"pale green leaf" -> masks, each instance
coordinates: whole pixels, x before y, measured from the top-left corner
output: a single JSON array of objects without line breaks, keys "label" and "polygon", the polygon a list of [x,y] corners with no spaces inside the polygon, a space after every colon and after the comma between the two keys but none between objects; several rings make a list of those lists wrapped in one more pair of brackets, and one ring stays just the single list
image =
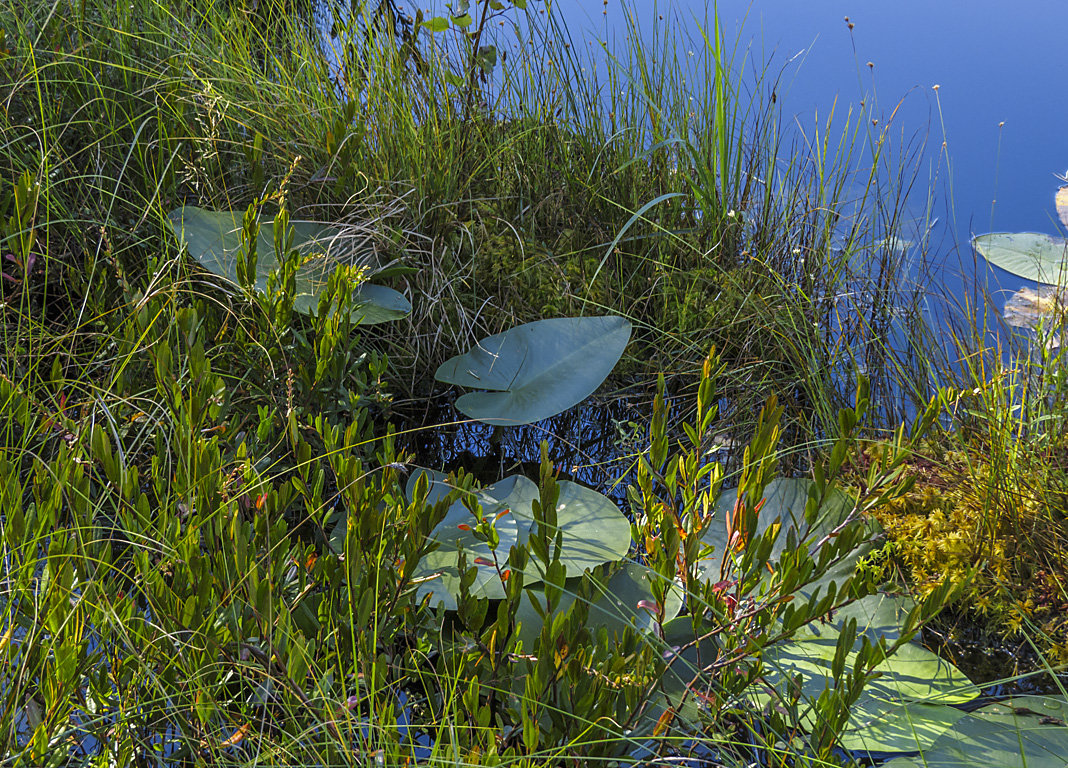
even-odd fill
[{"label": "pale green leaf", "polygon": [[[331,273],[338,263],[364,264],[370,276],[378,267],[372,254],[358,250],[364,238],[349,236],[345,228],[305,221],[293,221],[293,246],[305,259],[296,272],[295,310],[307,314],[314,312]],[[232,283],[237,283],[237,257],[242,245],[242,216],[232,211],[210,211],[192,206],[185,206],[168,213],[168,223],[193,258],[208,270]],[[368,325],[402,318],[410,312],[412,306],[403,295],[387,287],[363,282],[355,293],[359,305],[352,313],[352,319]],[[278,267],[273,238],[273,219],[261,222],[257,244],[256,291],[266,292],[268,274]]]},{"label": "pale green leaf", "polygon": [[[1065,724],[1065,702],[1061,698],[1026,696],[986,706],[964,716],[935,742],[933,747],[916,758],[914,764],[934,768],[996,767],[1001,768],[1064,768],[1068,761],[1068,728]],[[894,761],[887,764],[905,767],[907,763]]]},{"label": "pale green leaf", "polygon": [[449,26],[449,23],[447,19],[443,17],[433,17],[422,22],[422,26],[433,33],[439,33],[448,30]]},{"label": "pale green leaf", "polygon": [[851,711],[848,726],[841,736],[840,747],[853,752],[883,753],[890,752],[913,752],[929,748],[967,714],[964,711],[947,705],[910,702],[888,702],[864,697]]},{"label": "pale green leaf", "polygon": [[528,323],[482,340],[470,351],[447,361],[438,368],[434,378],[445,383],[493,391],[468,393],[457,399],[456,408],[471,418],[497,425],[516,425],[532,423],[555,415],[579,403],[595,391],[618,361],[630,337],[631,324],[621,316],[557,318]]},{"label": "pale green leaf", "polygon": [[1068,243],[1065,239],[1040,233],[1025,232],[1021,233],[993,233],[975,237],[972,242],[975,250],[990,263],[1019,277],[1050,285],[1068,285]]},{"label": "pale green leaf", "polygon": [[[594,637],[604,627],[610,639],[629,627],[642,632],[652,632],[656,625],[655,613],[645,604],[654,603],[654,598],[650,585],[653,579],[661,578],[648,567],[629,560],[616,569],[604,584],[604,590],[590,597],[587,626]],[[544,623],[531,604],[532,600],[544,600],[543,586],[536,585],[524,591],[516,618],[522,625],[518,633],[526,653],[531,651]],[[677,616],[682,606],[681,590],[675,584],[669,588],[664,614],[665,623]],[[580,579],[568,579],[557,612],[566,611],[575,600]]]},{"label": "pale green leaf", "polygon": [[[480,569],[473,594],[494,599],[504,598],[504,591],[498,568],[504,569],[512,544],[526,544],[533,523],[532,501],[540,496],[536,483],[517,474],[476,492],[475,499],[481,506],[483,517],[495,521],[500,540],[495,561],[487,545],[475,539],[473,532],[462,527],[474,528],[477,522],[461,498],[451,506],[444,521],[435,528],[430,538],[441,544],[437,550],[424,558],[415,572],[417,578],[424,579],[419,594],[432,594],[432,604],[442,603],[454,610],[459,592],[459,574],[456,568],[458,553],[461,547],[467,555],[467,566]],[[583,571],[608,563],[621,562],[626,556],[631,546],[630,523],[610,499],[586,487],[567,481],[558,483],[557,523],[562,543],[561,560],[570,576],[580,576]],[[429,473],[428,503],[434,503],[452,491],[440,473]],[[524,574],[525,583],[534,584],[542,579],[538,563],[532,557]],[[414,472],[407,485],[408,497],[412,496],[418,474]]]}]

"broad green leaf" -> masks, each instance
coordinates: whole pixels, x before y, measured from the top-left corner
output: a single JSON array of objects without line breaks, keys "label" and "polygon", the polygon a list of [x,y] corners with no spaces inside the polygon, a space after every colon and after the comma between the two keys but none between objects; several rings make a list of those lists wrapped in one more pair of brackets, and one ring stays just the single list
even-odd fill
[{"label": "broad green leaf", "polygon": [[[297,271],[294,309],[308,315],[316,310],[319,298],[336,264],[367,262],[368,273],[373,275],[377,265],[356,249],[360,239],[347,236],[344,228],[305,221],[295,221],[293,244],[306,260]],[[169,225],[192,257],[208,270],[233,283],[237,282],[237,255],[241,247],[242,215],[231,211],[210,211],[192,206],[185,206],[168,213]],[[363,282],[356,292],[356,299],[360,304],[352,313],[353,320],[367,325],[403,318],[412,308],[403,294],[387,287]],[[278,266],[273,239],[273,220],[266,220],[261,223],[257,245],[256,289],[262,293],[266,290],[268,274]]]},{"label": "broad green leaf", "polygon": [[491,45],[481,46],[478,51],[476,56],[476,60],[478,64],[486,74],[490,74],[496,65],[498,58],[496,46]]},{"label": "broad green leaf", "polygon": [[[910,642],[902,645],[894,653],[875,668],[881,675],[867,685],[864,695],[890,702],[906,700],[930,703],[952,704],[965,703],[979,695],[979,689],[955,666],[919,645]],[[786,680],[796,675],[802,675],[802,697],[813,700],[827,687],[833,685],[831,671],[839,633],[830,626],[821,636],[800,636],[791,641],[777,644],[765,650],[763,660],[768,669],[767,681],[773,688],[785,684]],[[859,642],[848,655],[845,668],[852,669],[859,649]]]},{"label": "broad green leaf", "polygon": [[438,33],[446,31],[449,27],[449,23],[447,19],[443,17],[433,17],[422,22],[422,26],[433,33]]},{"label": "broad green leaf", "polygon": [[[468,568],[477,568],[477,575],[470,594],[493,599],[503,599],[504,589],[499,570],[505,570],[510,547],[525,542],[529,524],[511,512],[518,507],[529,508],[531,501],[539,495],[537,485],[525,477],[516,475],[477,491],[476,498],[484,517],[495,521],[495,527],[500,539],[496,553],[475,537],[474,531],[477,521],[461,498],[451,505],[444,519],[429,536],[440,546],[421,560],[412,577],[421,582],[417,594],[421,598],[429,594],[431,606],[444,604],[447,609],[455,610],[460,590],[460,575],[457,568],[460,549],[465,553]],[[432,475],[427,503],[433,503],[453,490]],[[408,483],[409,498],[414,487],[415,473]]]},{"label": "broad green leaf", "polygon": [[852,752],[882,753],[891,752],[914,752],[929,748],[967,714],[964,711],[947,705],[910,702],[888,702],[864,697],[852,710],[847,728],[842,734],[840,744],[842,748]]},{"label": "broad green leaf", "polygon": [[[771,552],[772,560],[778,559],[785,547],[788,531],[792,529],[801,537],[806,535],[810,542],[832,530],[844,520],[854,508],[854,500],[841,491],[835,491],[824,503],[811,532],[805,526],[804,511],[812,481],[804,478],[775,478],[768,486],[765,493],[765,501],[758,513],[755,535],[763,534],[773,523],[780,522],[781,529]],[[702,544],[714,548],[698,563],[698,575],[707,580],[718,581],[727,547],[727,534],[726,521],[736,501],[736,491],[728,490],[721,493],[716,503],[714,520],[702,536]],[[855,562],[868,547],[862,546],[853,551],[850,558],[823,578],[808,587],[812,589],[831,580],[843,581],[851,575]]]},{"label": "broad green leaf", "polygon": [[[604,585],[604,590],[590,599],[587,626],[595,637],[601,628],[607,629],[609,639],[628,626],[643,632],[652,632],[657,624],[655,614],[649,608],[655,599],[650,587],[651,579],[661,578],[648,567],[629,560],[616,570]],[[531,604],[533,600],[544,599],[543,586],[536,585],[524,591],[516,619],[522,624],[518,635],[529,654],[542,629],[543,621]],[[682,606],[681,590],[675,585],[669,590],[665,608],[664,622],[669,621],[677,616]],[[576,578],[568,580],[557,613],[565,612],[575,600],[580,581]]]},{"label": "broad green leaf", "polygon": [[[562,534],[562,549],[560,559],[570,576],[578,576],[585,570],[610,562],[622,561],[627,555],[632,544],[630,523],[612,500],[589,488],[569,481],[559,481],[558,485],[557,518],[558,529]],[[513,513],[527,521],[526,531],[534,524],[530,503],[513,508]],[[540,577],[537,571],[539,563],[532,557],[525,574],[528,580]]]},{"label": "broad green leaf", "polygon": [[1025,695],[1011,698],[1004,701],[989,704],[977,710],[972,714],[1018,720],[1022,718],[1025,725],[1029,722],[1027,718],[1041,718],[1060,722],[1045,723],[1057,725],[1068,725],[1068,702],[1062,697],[1048,696]]},{"label": "broad green leaf", "polygon": [[1068,285],[1068,243],[1065,239],[1040,233],[1019,233],[993,233],[975,237],[972,242],[975,250],[990,263],[1019,277],[1050,285]]},{"label": "broad green leaf", "polygon": [[577,404],[594,392],[615,366],[630,338],[631,325],[626,319],[615,316],[556,318],[528,323],[484,339],[471,351],[448,360],[438,368],[434,378],[445,383],[494,391],[468,393],[457,399],[456,406],[466,416],[492,424],[515,425],[532,423],[555,415]]},{"label": "broad green leaf", "polygon": [[1068,728],[1065,724],[1065,701],[1060,698],[1027,696],[985,706],[960,718],[956,724],[937,739],[932,748],[924,751],[910,763],[900,759],[885,765],[905,768],[911,764],[930,768],[965,768],[995,766],[999,768],[1063,768],[1068,762]]},{"label": "broad green leaf", "polygon": [[[480,569],[472,594],[494,599],[504,598],[504,591],[497,565],[503,569],[512,544],[526,544],[533,523],[532,502],[540,495],[536,484],[523,475],[507,478],[475,493],[484,517],[495,521],[500,538],[496,561],[486,544],[475,540],[474,533],[461,527],[474,528],[477,522],[460,499],[451,506],[444,521],[436,527],[430,536],[441,545],[421,562],[415,573],[422,580],[420,595],[430,594],[432,604],[442,603],[449,609],[454,609],[459,592],[458,553],[461,547],[467,555],[467,566]],[[562,481],[558,483],[557,523],[562,536],[561,560],[570,576],[580,576],[583,571],[608,563],[621,562],[626,556],[631,546],[630,523],[609,498],[576,483]],[[428,503],[434,503],[452,491],[441,473],[429,473]],[[525,584],[535,584],[543,578],[533,557],[524,574]],[[408,480],[407,493],[411,499],[418,472]]]},{"label": "broad green leaf", "polygon": [[900,638],[900,631],[910,612],[916,605],[915,600],[907,596],[875,593],[850,603],[834,611],[828,621],[811,623],[800,630],[798,637],[810,636],[815,637],[823,636],[829,631],[834,638],[848,619],[855,619],[858,635],[865,635],[873,642],[877,642],[881,636],[890,644]]}]

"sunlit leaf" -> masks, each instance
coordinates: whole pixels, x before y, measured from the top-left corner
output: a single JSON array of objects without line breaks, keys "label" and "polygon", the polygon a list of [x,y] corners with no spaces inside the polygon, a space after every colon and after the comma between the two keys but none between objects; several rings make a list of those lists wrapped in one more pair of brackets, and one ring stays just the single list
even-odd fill
[{"label": "sunlit leaf", "polygon": [[1036,290],[1026,287],[1022,288],[1012,295],[1006,303],[1003,311],[1003,315],[1008,326],[1035,329],[1043,318],[1048,318],[1058,310],[1064,303],[1064,291],[1056,287],[1043,285]]},{"label": "sunlit leaf", "polygon": [[[777,520],[782,526],[771,553],[772,560],[778,559],[785,547],[788,533],[791,529],[801,537],[807,536],[810,542],[831,530],[845,520],[854,507],[854,500],[841,491],[835,491],[821,506],[819,517],[810,531],[805,524],[804,513],[811,481],[804,478],[775,478],[766,488],[764,505],[759,509],[755,535],[763,534]],[[698,575],[707,580],[718,581],[728,545],[726,521],[737,499],[736,490],[724,490],[716,502],[714,520],[702,536],[702,544],[714,548],[698,564]],[[855,562],[868,547],[857,547],[848,559],[809,587],[825,584],[831,580],[844,581],[852,573]]]},{"label": "sunlit leaf", "polygon": [[[632,543],[630,523],[611,499],[585,486],[569,481],[558,481],[557,524],[562,537],[561,561],[570,576],[580,575],[584,570],[609,562],[621,561],[629,552]],[[513,507],[514,514],[527,521],[527,530],[534,524],[531,505]],[[536,570],[540,565],[532,558],[527,570],[527,579],[539,577]]]},{"label": "sunlit leaf", "polygon": [[532,423],[555,415],[577,404],[594,392],[615,366],[630,339],[631,325],[626,319],[615,316],[556,318],[528,323],[484,339],[473,349],[442,364],[434,375],[437,380],[460,386],[494,391],[468,393],[457,399],[456,408],[471,418],[497,425],[516,425]]},{"label": "sunlit leaf", "polygon": [[1063,698],[1024,696],[985,706],[962,717],[935,741],[933,747],[924,751],[917,758],[899,758],[885,764],[897,768],[924,766],[928,768],[986,768],[991,765],[1000,768],[1063,768],[1068,760],[1068,728],[1065,724],[1066,706]]},{"label": "sunlit leaf", "polygon": [[449,27],[449,23],[447,19],[443,17],[433,17],[422,22],[422,26],[433,33],[438,33],[446,31]]},{"label": "sunlit leaf", "polygon": [[[594,635],[603,627],[611,638],[628,626],[643,632],[652,632],[656,625],[656,617],[653,604],[655,600],[650,585],[659,576],[646,566],[630,561],[617,568],[604,585],[604,589],[590,598],[587,626]],[[523,624],[518,634],[528,653],[541,630],[543,621],[530,602],[543,598],[543,589],[537,585],[524,591],[516,619]],[[664,622],[669,621],[677,616],[682,606],[681,590],[674,584],[669,590],[664,612]],[[580,579],[569,579],[557,611],[564,612],[575,600]]]},{"label": "sunlit leaf", "polygon": [[[504,597],[504,589],[496,563],[503,567],[512,544],[526,544],[533,523],[532,501],[540,496],[537,485],[525,477],[516,474],[475,493],[485,518],[494,521],[500,538],[496,558],[485,543],[477,541],[473,531],[461,527],[473,528],[476,522],[461,498],[451,506],[444,521],[435,528],[430,537],[441,545],[422,561],[416,571],[416,578],[423,579],[419,595],[430,594],[432,604],[442,603],[449,609],[455,608],[459,589],[459,574],[456,568],[460,547],[466,553],[468,567],[479,568],[472,594],[498,600]],[[624,560],[631,546],[630,523],[609,498],[576,483],[562,481],[558,483],[557,523],[562,545],[561,560],[570,576],[580,576],[586,569]],[[429,473],[428,503],[434,503],[452,491],[440,473]],[[535,584],[543,578],[533,557],[524,574],[525,584]],[[411,499],[419,473],[413,473],[406,491]]]},{"label": "sunlit leaf", "polygon": [[849,723],[840,740],[842,748],[854,752],[882,753],[891,752],[913,752],[929,748],[967,714],[964,711],[947,705],[910,702],[888,702],[866,697],[851,710]]},{"label": "sunlit leaf", "polygon": [[[865,695],[890,702],[906,700],[930,703],[952,704],[965,703],[979,695],[979,689],[954,665],[915,643],[911,642],[902,645],[875,669],[881,674],[865,688]],[[767,682],[773,687],[777,687],[793,676],[802,676],[802,697],[812,701],[833,681],[831,671],[838,640],[838,630],[829,627],[821,636],[806,635],[765,649],[764,661],[768,669]],[[846,669],[852,669],[860,644],[859,640],[847,657]]]},{"label": "sunlit leaf", "polygon": [[1050,285],[1068,285],[1068,243],[1065,239],[1040,233],[1025,232],[1021,233],[995,233],[977,236],[972,240],[975,250],[990,263],[1019,277]]},{"label": "sunlit leaf", "polygon": [[[477,522],[461,498],[450,506],[443,521],[431,533],[430,538],[439,543],[439,547],[421,560],[413,575],[420,583],[418,594],[421,598],[429,594],[431,605],[444,604],[447,609],[455,609],[460,591],[460,575],[457,569],[459,550],[464,550],[468,568],[477,568],[477,575],[470,594],[493,599],[503,599],[505,592],[498,568],[504,568],[511,546],[525,541],[529,524],[511,512],[517,507],[528,507],[539,494],[536,484],[524,477],[516,475],[477,491],[475,497],[485,517],[493,521],[500,540],[495,554],[485,542],[478,540],[473,529]],[[439,476],[432,475],[427,503],[434,503],[452,490]],[[418,473],[414,473],[407,486],[410,499]]]}]

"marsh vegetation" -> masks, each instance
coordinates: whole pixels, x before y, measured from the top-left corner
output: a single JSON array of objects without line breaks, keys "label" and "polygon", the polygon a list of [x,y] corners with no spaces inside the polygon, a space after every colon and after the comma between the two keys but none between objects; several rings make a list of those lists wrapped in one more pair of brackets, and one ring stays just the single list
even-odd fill
[{"label": "marsh vegetation", "polygon": [[[402,17],[390,2],[323,10],[283,1],[18,2],[0,7],[0,763],[15,765],[667,765],[831,765],[894,758],[891,764],[1040,765],[1067,750],[1063,697],[988,700],[946,649],[924,647],[920,628],[946,636],[982,625],[988,643],[1028,642],[1054,693],[1066,652],[1065,513],[1068,508],[1068,380],[1054,316],[1031,336],[991,333],[970,295],[949,330],[933,321],[920,282],[930,245],[907,213],[927,205],[921,177],[888,125],[859,107],[808,126],[783,126],[775,71],[726,38],[713,12],[699,31],[635,35],[594,62],[539,2],[459,2],[447,18]],[[591,489],[539,436],[555,418],[611,400],[629,407],[606,441],[619,472]],[[457,429],[426,414],[488,424],[500,453],[495,477],[410,450],[412,433]],[[515,435],[540,446],[535,469],[510,467],[503,446]]]}]

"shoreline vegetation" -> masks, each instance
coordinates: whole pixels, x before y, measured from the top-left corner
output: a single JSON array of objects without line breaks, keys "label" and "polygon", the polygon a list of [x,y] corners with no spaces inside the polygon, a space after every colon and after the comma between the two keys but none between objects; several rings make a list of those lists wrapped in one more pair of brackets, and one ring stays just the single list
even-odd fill
[{"label": "shoreline vegetation", "polygon": [[[18,1],[0,10],[0,765],[739,765],[988,764],[994,749],[1024,761],[1068,751],[1062,669],[1068,661],[1068,373],[1056,317],[1030,335],[1006,331],[977,287],[963,297],[929,295],[933,245],[906,212],[931,206],[912,148],[873,103],[789,127],[780,109],[776,71],[724,36],[714,9],[693,33],[631,22],[624,42],[590,55],[543,2],[460,2],[443,18],[403,17],[389,0],[334,8],[297,0]],[[588,489],[543,442],[537,471],[487,480],[411,456],[407,434],[455,427],[426,421],[454,406],[491,427],[495,446],[527,422],[625,399],[629,418],[607,439],[624,469],[614,485]],[[958,636],[992,649],[1027,646],[1032,668],[972,673],[953,649]],[[981,697],[978,684],[1035,695],[1006,702]]]}]

